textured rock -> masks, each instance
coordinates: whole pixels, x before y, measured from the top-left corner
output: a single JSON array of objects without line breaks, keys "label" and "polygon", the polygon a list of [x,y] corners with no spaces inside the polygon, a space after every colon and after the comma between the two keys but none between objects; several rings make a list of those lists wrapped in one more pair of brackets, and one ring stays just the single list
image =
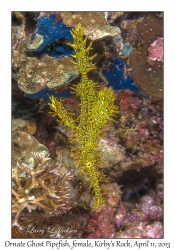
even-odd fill
[{"label": "textured rock", "polygon": [[132,78],[136,83],[142,92],[143,93],[149,97],[156,98],[162,98],[163,96],[163,63],[161,62],[156,61],[153,65],[148,65],[147,60],[147,56],[143,54],[145,53],[140,53],[135,51],[131,53],[129,60],[130,60],[131,67],[132,69],[130,73]]},{"label": "textured rock", "polygon": [[23,14],[19,12],[12,12],[12,50],[16,49],[16,48],[19,44],[21,41],[21,40],[26,38],[25,32],[25,28],[26,22],[25,18]]},{"label": "textured rock", "polygon": [[37,152],[44,156],[49,153],[47,148],[43,145],[38,142],[33,136],[25,132],[21,131],[17,131],[12,134],[12,157],[13,161],[12,162],[12,166],[15,166],[17,162],[21,162],[21,161],[26,164],[30,164],[29,165],[33,163],[33,157],[31,156],[31,152]]},{"label": "textured rock", "polygon": [[85,35],[88,35],[88,38],[92,40],[97,40],[107,36],[115,36],[119,34],[120,34],[120,29],[117,27],[108,25],[105,17],[105,13],[103,12],[65,12],[61,13],[61,15],[63,18],[63,22],[68,26],[75,26],[79,23],[81,23],[84,28],[85,26]]},{"label": "textured rock", "polygon": [[36,121],[33,119],[24,120],[20,118],[16,119],[12,119],[12,132],[14,132],[18,130],[24,131],[29,133],[30,135],[34,135],[36,132],[37,127],[36,126]]},{"label": "textured rock", "polygon": [[68,83],[73,79],[78,76],[78,71],[74,69],[70,58],[68,57],[60,58],[56,59],[48,56],[44,56],[39,60],[38,58],[34,57],[26,57],[26,61],[20,64],[19,72],[17,73],[18,85],[21,90],[28,94],[33,94],[38,92],[43,89],[47,86],[49,88],[54,88],[62,86],[67,83]]}]

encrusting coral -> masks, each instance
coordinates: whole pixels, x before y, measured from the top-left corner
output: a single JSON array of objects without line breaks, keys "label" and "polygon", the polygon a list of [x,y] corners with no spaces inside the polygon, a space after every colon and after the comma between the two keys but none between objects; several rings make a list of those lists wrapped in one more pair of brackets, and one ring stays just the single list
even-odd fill
[{"label": "encrusting coral", "polygon": [[76,60],[72,60],[75,69],[78,70],[81,75],[81,80],[79,84],[71,87],[75,94],[80,97],[80,114],[76,121],[72,118],[72,114],[63,107],[63,100],[58,101],[54,96],[50,97],[51,102],[49,105],[52,111],[51,115],[59,117],[63,125],[67,126],[75,131],[75,137],[73,140],[78,140],[78,151],[72,155],[76,158],[75,164],[80,170],[81,173],[90,177],[91,184],[96,200],[93,208],[98,208],[103,202],[103,192],[100,186],[100,182],[104,180],[105,175],[103,173],[99,174],[98,168],[100,168],[99,153],[97,149],[97,141],[98,137],[102,132],[102,130],[109,120],[115,121],[111,117],[118,109],[118,107],[114,105],[115,97],[113,90],[110,88],[105,87],[98,91],[98,84],[88,79],[88,72],[96,69],[96,65],[92,61],[97,55],[90,55],[90,51],[92,50],[92,41],[86,48],[87,36],[83,38],[85,27],[84,29],[80,23],[71,32],[73,39],[73,44],[68,43],[74,50],[74,55],[71,56]]},{"label": "encrusting coral", "polygon": [[81,22],[81,23],[84,28],[84,34],[88,36],[89,39],[94,41],[103,38],[107,36],[116,36],[120,34],[121,32],[120,28],[116,26],[110,26],[107,22],[107,17],[104,12],[90,12],[84,11],[86,12],[80,11],[82,12],[62,12],[61,15],[63,19],[63,23],[70,27],[71,26],[75,27],[76,26]]},{"label": "encrusting coral", "polygon": [[56,215],[64,213],[70,209],[69,198],[69,191],[65,184],[66,181],[70,180],[71,176],[69,172],[63,176],[61,176],[50,171],[58,166],[48,164],[49,159],[47,154],[44,158],[38,153],[32,153],[34,161],[34,165],[33,167],[23,164],[17,163],[16,167],[12,171],[12,196],[12,212],[14,216],[13,226],[21,227],[18,221],[22,212],[26,207],[29,213],[30,212],[39,208],[47,213]]},{"label": "encrusting coral", "polygon": [[73,68],[70,57],[57,58],[53,58],[46,55],[40,59],[36,57],[28,57],[23,47],[23,43],[21,43],[17,50],[13,51],[13,60],[12,58],[13,67],[16,68],[17,72],[15,76],[18,81],[18,85],[21,90],[28,94],[33,94],[38,92],[46,87],[50,88],[54,88],[59,86],[63,86],[65,83],[69,83],[70,81],[78,76],[78,71]]},{"label": "encrusting coral", "polygon": [[51,89],[58,87],[64,86],[64,84],[67,84],[75,78],[78,77],[78,71],[73,68],[71,61],[71,57],[68,56],[57,58],[47,55],[45,55],[40,58],[33,56],[32,57],[28,55],[32,51],[30,42],[32,37],[28,36],[27,39],[21,39],[18,46],[12,51],[12,60],[13,74],[13,78],[17,80],[19,88],[24,92],[28,94],[34,94],[46,88],[47,87]]}]

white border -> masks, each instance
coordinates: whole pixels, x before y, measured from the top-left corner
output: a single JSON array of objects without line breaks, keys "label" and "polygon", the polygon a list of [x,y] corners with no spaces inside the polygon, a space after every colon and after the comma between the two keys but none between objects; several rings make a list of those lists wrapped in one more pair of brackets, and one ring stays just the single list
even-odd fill
[{"label": "white border", "polygon": [[[63,1],[48,1],[44,0],[40,1],[9,0],[5,1],[2,0],[0,4],[1,15],[0,16],[0,59],[1,63],[0,72],[0,103],[0,146],[1,150],[0,183],[0,243],[1,249],[5,249],[4,241],[9,240],[12,242],[18,242],[11,239],[11,189],[11,11],[42,11],[47,10],[74,11],[78,10],[85,11],[146,11],[164,11],[164,27],[165,65],[164,92],[164,117],[165,125],[164,138],[165,156],[164,160],[165,180],[165,191],[164,196],[165,214],[165,219],[164,240],[155,240],[155,242],[171,242],[171,249],[175,249],[175,231],[174,227],[175,219],[175,209],[174,205],[175,195],[174,191],[175,189],[175,167],[174,163],[175,147],[174,137],[175,131],[175,113],[174,109],[175,105],[175,85],[174,76],[175,68],[174,53],[175,49],[174,30],[174,1],[165,2],[160,0],[159,1],[147,0],[141,2],[137,0],[123,1],[107,0],[109,1],[96,1],[92,0],[84,1],[67,0]],[[27,249],[31,249],[30,247],[26,247]],[[25,243],[27,240],[23,240]]]}]

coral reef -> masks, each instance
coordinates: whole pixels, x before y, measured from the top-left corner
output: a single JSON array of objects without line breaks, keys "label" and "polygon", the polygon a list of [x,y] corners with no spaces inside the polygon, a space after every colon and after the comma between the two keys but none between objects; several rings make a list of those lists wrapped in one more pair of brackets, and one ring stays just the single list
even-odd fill
[{"label": "coral reef", "polygon": [[[125,152],[126,158],[121,164],[121,169],[130,170],[128,169],[137,168],[140,166],[144,166],[151,165],[159,163],[163,164],[163,139],[162,135],[163,125],[163,120],[162,113],[163,105],[162,101],[151,101],[147,99],[144,100],[144,104],[135,97],[131,98],[130,94],[122,93],[118,98],[122,104],[122,108],[123,114],[120,126],[120,131],[118,135],[121,141],[123,146],[125,146],[127,150]],[[137,119],[134,114],[136,106],[137,108]],[[125,116],[126,109],[128,114]],[[134,108],[130,106],[134,106]]]},{"label": "coral reef", "polygon": [[115,238],[115,230],[113,224],[113,220],[115,212],[115,209],[109,206],[101,206],[99,209],[92,211],[89,218],[87,227],[85,228],[85,232],[83,236],[83,237],[88,238]]},{"label": "coral reef", "polygon": [[134,51],[129,58],[132,71],[130,72],[132,79],[134,79],[138,86],[141,90],[144,93],[148,96],[154,98],[162,98],[163,96],[163,66],[162,62],[160,62],[156,61],[153,65],[148,65],[147,58],[147,56],[136,51]]},{"label": "coral reef", "polygon": [[127,89],[129,89],[141,95],[143,95],[142,94],[139,89],[135,83],[130,77],[126,77],[125,74],[126,69],[123,61],[119,58],[115,58],[113,63],[112,63],[108,69],[104,69],[102,72],[102,73],[109,83],[109,86],[112,86],[114,90]]},{"label": "coral reef", "polygon": [[94,207],[95,208],[99,207],[103,202],[101,189],[99,184],[99,180],[102,181],[104,177],[103,173],[99,178],[99,174],[96,169],[97,159],[96,155],[97,153],[97,138],[102,132],[103,126],[111,119],[112,121],[111,115],[118,109],[114,104],[115,97],[112,89],[105,88],[96,93],[95,89],[97,88],[97,84],[92,81],[88,79],[87,73],[96,68],[95,64],[91,62],[96,55],[88,56],[91,49],[92,43],[86,48],[86,44],[87,36],[83,41],[84,28],[82,28],[81,24],[78,24],[75,29],[71,32],[74,40],[72,44],[68,44],[74,48],[75,53],[72,57],[76,59],[76,61],[72,61],[75,68],[80,72],[82,76],[81,81],[78,85],[75,85],[73,89],[76,95],[80,96],[81,102],[80,104],[81,108],[80,114],[78,120],[80,124],[76,125],[75,122],[70,115],[72,115],[62,106],[62,100],[58,101],[53,97],[51,97],[51,104],[48,104],[52,110],[51,115],[60,117],[62,124],[67,126],[74,130],[75,130],[78,141],[78,155],[76,165],[81,166],[81,173],[87,172],[90,178],[96,200]]},{"label": "coral reef", "polygon": [[15,215],[13,226],[21,227],[18,222],[20,215],[25,208],[30,212],[37,209],[38,207],[50,214],[60,214],[65,212],[70,209],[68,194],[69,192],[65,186],[65,182],[71,179],[70,173],[64,176],[55,175],[51,171],[57,166],[51,166],[47,163],[49,159],[47,155],[44,157],[37,153],[31,153],[34,160],[34,166],[29,166],[25,164],[21,164],[17,163],[16,167],[12,170],[12,196],[12,214],[16,214]]},{"label": "coral reef", "polygon": [[[78,76],[78,71],[73,68],[70,58],[65,56],[70,54],[73,50],[64,43],[60,42],[58,45],[54,44],[55,52],[49,53],[50,49],[46,46],[50,43],[54,43],[58,39],[64,38],[71,42],[72,38],[70,34],[70,28],[68,28],[60,21],[53,24],[55,16],[50,16],[49,18],[45,17],[38,19],[38,30],[34,38],[29,34],[26,38],[25,32],[23,27],[22,29],[22,34],[18,40],[18,43],[13,46],[12,55],[13,77],[18,83],[19,88],[23,91],[28,94],[34,94],[42,90],[47,87],[52,89],[63,85],[68,83]],[[20,31],[14,31],[14,37],[17,32],[17,36]],[[53,58],[55,57],[61,57],[59,58]]]},{"label": "coral reef", "polygon": [[19,12],[12,12],[12,49],[16,49],[19,44],[22,40],[26,38],[25,31],[24,33],[25,29],[25,25],[26,23],[25,18],[23,14]]},{"label": "coral reef", "polygon": [[34,135],[35,134],[37,129],[36,125],[36,121],[33,119],[28,119],[24,120],[24,119],[19,118],[17,119],[12,119],[12,133],[18,130],[19,130],[29,133],[30,135]]},{"label": "coral reef", "polygon": [[107,36],[115,36],[119,34],[120,34],[120,29],[117,27],[108,25],[105,17],[105,13],[103,12],[73,12],[75,13],[69,12],[62,12],[61,15],[63,17],[63,21],[67,26],[71,26],[75,27],[78,23],[81,23],[83,27],[85,27],[84,31],[84,35],[87,35],[90,40],[97,40]]},{"label": "coral reef", "polygon": [[[36,12],[23,12],[12,12],[12,186],[13,190],[12,199],[12,238],[54,238],[58,239],[71,238],[163,238],[163,195],[164,187],[163,174],[164,142],[163,95],[163,12],[64,12],[60,11]],[[78,22],[83,26],[80,40],[75,44],[76,37],[75,33]],[[117,120],[107,122],[114,107],[117,112]],[[48,103],[55,105],[52,111],[53,116],[49,114],[50,110]],[[100,189],[101,196],[96,197]],[[62,201],[57,198],[62,197]]]},{"label": "coral reef", "polygon": [[86,238],[163,238],[163,225],[162,227],[163,211],[162,207],[163,197],[162,192],[160,192],[156,195],[154,191],[150,190],[149,193],[141,198],[139,204],[133,204],[128,202],[124,202],[120,201],[117,210],[108,205],[102,206],[98,209],[91,212],[86,226],[84,232],[83,237]]},{"label": "coral reef", "polygon": [[113,22],[117,20],[115,19],[121,18],[124,14],[124,12],[107,12],[107,19],[108,23],[113,23]]},{"label": "coral reef", "polygon": [[14,167],[16,166],[16,162],[21,162],[21,160],[26,164],[30,164],[33,162],[33,158],[31,156],[31,150],[38,153],[43,156],[46,154],[50,153],[49,152],[46,146],[39,143],[37,139],[33,136],[26,132],[16,130],[18,131],[13,132],[12,137],[12,166]]},{"label": "coral reef", "polygon": [[[40,17],[38,20],[38,29],[36,35],[32,38],[31,42],[28,46],[28,49],[37,51],[41,51],[47,45],[54,42],[58,39],[64,38],[65,39],[72,41],[72,36],[71,38],[70,32],[71,28],[68,27],[64,24],[63,24],[62,20],[54,22],[54,21],[56,17],[55,15],[52,15],[48,17]],[[70,52],[71,51],[68,51],[68,55]],[[66,53],[63,55],[67,55]],[[65,49],[64,52],[66,52]]]},{"label": "coral reef", "polygon": [[[152,98],[158,98],[158,99],[163,97],[163,62],[162,64],[163,56],[162,40],[163,36],[163,23],[162,18],[160,18],[155,15],[157,13],[147,13],[141,17],[140,15],[138,19],[128,20],[123,20],[121,24],[122,28],[126,30],[125,37],[125,41],[129,42],[129,44],[133,46],[133,51],[129,57],[127,62],[129,70],[128,73],[135,82],[143,94]],[[157,53],[157,56],[162,58],[158,61],[149,60],[152,58],[150,53]],[[156,41],[155,45],[151,45]],[[154,48],[150,46],[154,46]]]},{"label": "coral reef", "polygon": [[[117,229],[116,237],[119,238],[163,238],[163,228],[162,224],[163,214],[162,204],[163,198],[162,193],[158,193],[156,196],[154,192],[151,192],[147,195],[142,197],[139,203],[135,208],[134,205],[130,206],[127,204],[121,203],[117,213],[115,214],[116,221],[115,221]],[[122,232],[124,227],[125,228],[124,232]]]},{"label": "coral reef", "polygon": [[116,132],[110,125],[104,129],[103,132],[104,132],[103,134],[99,136],[98,143],[98,148],[99,152],[102,152],[101,159],[101,165],[104,169],[106,166],[115,165],[124,160],[125,158],[125,153],[124,149],[115,138]]},{"label": "coral reef", "polygon": [[78,76],[78,71],[73,68],[70,57],[58,58],[53,58],[46,55],[39,60],[38,58],[34,57],[27,57],[25,51],[21,52],[23,50],[23,45],[21,42],[21,49],[19,48],[13,52],[13,58],[12,62],[16,69],[20,68],[16,75],[16,80],[17,78],[19,88],[23,91],[28,94],[33,94],[38,92],[43,89],[47,86],[47,87],[52,89],[70,82],[73,79]]},{"label": "coral reef", "polygon": [[154,41],[148,49],[149,54],[150,52],[149,59],[149,60],[153,60],[153,61],[157,60],[159,61],[163,61],[163,39],[164,38],[160,37],[158,39]]}]

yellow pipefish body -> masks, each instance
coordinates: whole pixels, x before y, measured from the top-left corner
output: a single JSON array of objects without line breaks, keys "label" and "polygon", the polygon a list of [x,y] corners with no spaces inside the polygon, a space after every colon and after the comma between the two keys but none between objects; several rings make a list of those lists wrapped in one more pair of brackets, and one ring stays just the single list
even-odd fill
[{"label": "yellow pipefish body", "polygon": [[86,174],[90,177],[91,183],[96,201],[94,208],[98,208],[103,202],[103,196],[102,191],[100,186],[100,182],[104,180],[105,175],[98,172],[98,161],[97,156],[99,153],[97,149],[97,141],[98,137],[102,132],[102,130],[109,120],[112,120],[112,114],[117,111],[118,108],[114,105],[115,97],[112,88],[106,88],[106,87],[101,90],[97,91],[98,84],[88,79],[88,73],[96,68],[96,64],[92,63],[92,61],[96,56],[96,54],[91,56],[89,54],[92,49],[92,41],[86,48],[87,37],[84,38],[84,29],[79,23],[76,28],[72,29],[71,33],[73,37],[73,44],[68,43],[74,50],[73,58],[72,62],[75,68],[80,72],[81,76],[81,80],[79,84],[71,87],[75,94],[80,97],[80,115],[76,124],[70,113],[66,110],[62,104],[62,100],[58,101],[54,96],[50,97],[51,102],[49,105],[52,111],[51,114],[59,117],[64,125],[69,127],[74,130],[77,136],[78,144],[78,160],[76,163],[82,174]]}]

